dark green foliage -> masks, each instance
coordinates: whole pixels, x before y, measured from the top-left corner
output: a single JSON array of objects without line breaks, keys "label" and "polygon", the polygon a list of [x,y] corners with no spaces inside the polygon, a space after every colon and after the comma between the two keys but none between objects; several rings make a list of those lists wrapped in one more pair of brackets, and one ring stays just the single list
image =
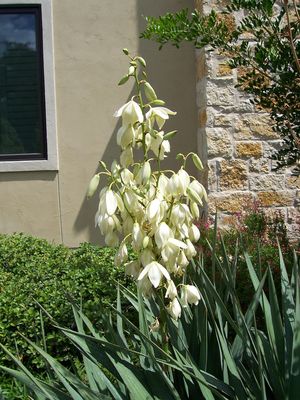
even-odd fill
[{"label": "dark green foliage", "polygon": [[[108,248],[101,248],[85,243],[75,250],[71,250],[61,245],[51,244],[44,240],[20,234],[13,235],[0,235],[0,339],[1,343],[19,354],[20,359],[32,369],[39,368],[41,363],[34,350],[26,345],[21,337],[20,333],[34,342],[43,345],[41,330],[40,310],[36,302],[40,303],[59,323],[70,328],[74,327],[72,312],[69,302],[70,297],[82,301],[83,309],[96,326],[101,329],[99,315],[104,307],[108,308],[116,302],[116,280],[128,285],[122,268],[114,268],[113,263],[115,250]],[[58,334],[48,318],[44,318],[44,327],[47,349],[66,365],[70,366],[72,357],[76,354],[62,335]],[[1,364],[5,363],[6,356],[1,351],[0,356]]]},{"label": "dark green foliage", "polygon": [[[273,129],[280,134],[283,140],[283,146],[273,154],[273,159],[277,161],[274,169],[293,165],[295,174],[299,174],[300,170],[300,44],[299,36],[300,32],[300,5],[295,2],[282,1],[275,6],[275,0],[265,0],[261,1],[251,0],[232,0],[222,13],[217,13],[213,11],[208,15],[204,16],[195,11],[190,14],[186,9],[174,14],[169,13],[158,18],[147,17],[147,27],[140,37],[153,40],[159,43],[161,47],[168,42],[178,47],[184,41],[192,42],[197,49],[208,45],[229,57],[229,65],[233,68],[240,68],[240,74],[238,86],[247,93],[252,94],[257,107],[270,113],[273,124]],[[231,17],[233,11],[244,11],[244,17],[236,26]]]}]

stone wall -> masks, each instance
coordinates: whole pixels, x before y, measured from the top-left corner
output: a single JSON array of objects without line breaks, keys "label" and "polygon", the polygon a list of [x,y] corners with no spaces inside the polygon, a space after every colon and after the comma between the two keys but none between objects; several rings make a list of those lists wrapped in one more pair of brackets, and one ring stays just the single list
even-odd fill
[{"label": "stone wall", "polygon": [[[241,211],[256,199],[268,214],[280,213],[285,220],[290,238],[300,239],[300,177],[295,177],[287,170],[272,171],[275,162],[270,159],[270,153],[280,145],[280,139],[272,129],[267,113],[257,111],[249,98],[235,87],[240,71],[230,69],[226,63],[226,59],[215,52],[209,52],[202,50],[196,50],[197,74],[197,103],[199,114],[198,141],[200,154],[208,166],[206,179],[209,195],[209,215],[214,214],[217,210],[221,226],[231,225],[234,214]],[[227,1],[221,0],[214,0],[208,2],[196,1],[196,8],[205,13],[209,12],[211,8],[221,9]],[[242,16],[236,15],[236,19]]]}]

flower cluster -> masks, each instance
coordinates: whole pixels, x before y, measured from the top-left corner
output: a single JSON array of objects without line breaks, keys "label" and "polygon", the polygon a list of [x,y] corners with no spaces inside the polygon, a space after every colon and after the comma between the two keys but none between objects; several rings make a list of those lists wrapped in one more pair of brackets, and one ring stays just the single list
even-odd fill
[{"label": "flower cluster", "polygon": [[[135,79],[138,94],[113,114],[123,120],[117,135],[117,142],[121,149],[120,160],[113,162],[110,171],[102,161],[101,164],[104,170],[93,177],[88,188],[88,196],[93,195],[99,185],[100,175],[106,175],[108,183],[100,192],[99,205],[95,220],[105,238],[107,246],[118,247],[115,259],[115,265],[125,264],[125,273],[135,278],[144,296],[151,296],[158,288],[164,288],[164,295],[168,302],[167,309],[175,320],[181,315],[181,306],[198,303],[201,295],[196,287],[182,283],[189,261],[197,254],[194,245],[199,239],[201,233],[194,223],[199,217],[199,209],[206,194],[204,187],[186,172],[185,164],[189,155],[198,169],[202,168],[201,160],[192,152],[186,157],[180,154],[178,158],[182,160],[182,165],[178,172],[161,169],[161,162],[170,150],[170,139],[176,132],[165,133],[163,128],[170,115],[177,114],[163,106],[165,102],[157,99],[156,93],[146,79],[139,80],[138,70],[145,65],[145,61],[140,57],[131,58],[129,72],[119,83],[124,84],[131,76]],[[135,261],[128,261],[128,244],[132,247],[138,257]],[[142,155],[142,159],[138,161],[136,153]],[[181,301],[177,300],[180,294]]]}]

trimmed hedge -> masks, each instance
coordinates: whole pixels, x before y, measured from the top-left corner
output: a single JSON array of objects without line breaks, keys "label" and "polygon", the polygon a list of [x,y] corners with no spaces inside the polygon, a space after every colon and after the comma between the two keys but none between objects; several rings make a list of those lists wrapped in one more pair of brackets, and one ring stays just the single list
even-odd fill
[{"label": "trimmed hedge", "polygon": [[[39,302],[54,318],[61,325],[72,328],[74,322],[69,297],[82,302],[83,309],[96,326],[100,324],[99,317],[102,308],[112,305],[116,300],[116,281],[128,286],[132,284],[125,276],[122,268],[116,268],[113,263],[115,250],[108,248],[101,248],[85,243],[75,250],[71,250],[61,245],[50,244],[45,240],[21,234],[0,235],[0,342],[16,353],[17,347],[17,352],[24,363],[34,369],[39,369],[42,363],[32,349],[26,345],[20,333],[34,342],[43,343],[41,324],[40,309],[35,302]],[[43,320],[46,339],[47,350],[58,359],[70,366],[74,351],[65,339],[52,325],[50,320],[43,315]],[[1,350],[0,355],[0,361],[1,365],[9,363],[5,355]]]}]

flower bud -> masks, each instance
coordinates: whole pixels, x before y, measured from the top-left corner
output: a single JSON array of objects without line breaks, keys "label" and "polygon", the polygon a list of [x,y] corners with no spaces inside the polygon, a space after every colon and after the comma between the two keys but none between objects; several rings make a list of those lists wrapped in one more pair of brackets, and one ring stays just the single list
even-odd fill
[{"label": "flower bud", "polygon": [[98,174],[96,174],[91,180],[88,187],[87,192],[87,198],[89,198],[93,196],[97,189],[99,184],[100,179],[100,175]]},{"label": "flower bud", "polygon": [[200,214],[199,212],[199,208],[196,202],[192,202],[191,201],[190,206],[191,213],[194,219],[199,219]]},{"label": "flower bud", "polygon": [[151,85],[147,82],[145,82],[144,87],[145,94],[147,99],[151,102],[157,99],[157,96],[154,90]]},{"label": "flower bud", "polygon": [[197,243],[200,237],[200,232],[198,228],[195,224],[194,225],[193,223],[189,229],[189,237],[191,241],[196,243],[196,241]]},{"label": "flower bud", "polygon": [[149,161],[146,161],[142,166],[138,172],[137,176],[136,177],[136,181],[140,184],[144,185],[147,184],[151,176],[151,167]]},{"label": "flower bud", "polygon": [[198,155],[194,153],[192,155],[192,159],[194,164],[198,170],[203,170],[203,165]]},{"label": "flower bud", "polygon": [[145,236],[143,240],[143,247],[144,249],[148,247],[150,240],[149,236]]}]

